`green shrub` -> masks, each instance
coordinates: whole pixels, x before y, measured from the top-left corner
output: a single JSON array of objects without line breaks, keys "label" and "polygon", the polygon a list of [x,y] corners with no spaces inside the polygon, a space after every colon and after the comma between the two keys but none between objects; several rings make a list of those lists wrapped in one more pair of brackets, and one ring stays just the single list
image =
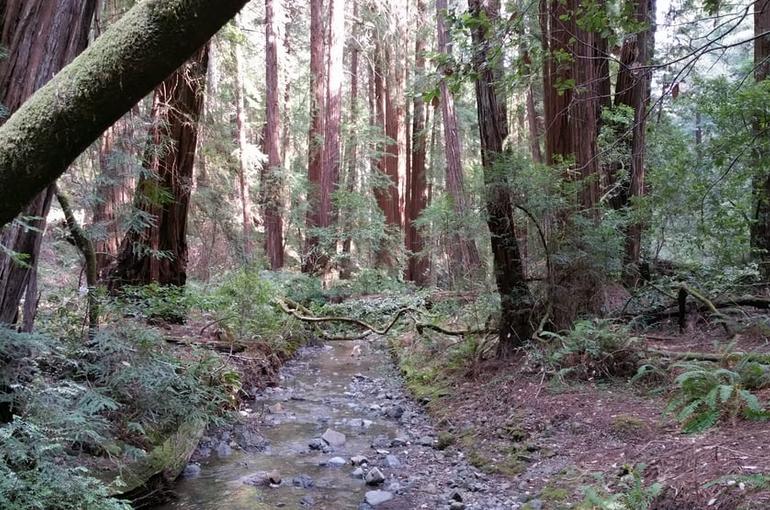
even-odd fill
[{"label": "green shrub", "polygon": [[577,321],[572,329],[565,334],[548,333],[543,335],[552,337],[561,344],[546,357],[548,361],[557,371],[557,376],[561,379],[569,377],[584,380],[611,377],[628,377],[636,373],[640,360],[639,355],[640,347],[638,338],[632,336],[627,326],[617,324],[611,321],[595,319]]},{"label": "green shrub", "polygon": [[[717,366],[712,363],[700,362],[679,363],[673,367],[683,370],[675,380],[676,387],[675,394],[668,407],[668,411],[674,413],[676,418],[681,424],[685,433],[696,433],[701,432],[715,425],[721,418],[767,419],[769,415],[757,397],[748,388],[746,383],[754,384],[756,374],[751,370],[745,371],[747,379],[743,378],[740,372]],[[744,367],[750,366],[742,363]]]},{"label": "green shrub", "polygon": [[611,493],[604,489],[591,486],[583,488],[584,498],[578,508],[582,510],[649,510],[653,502],[663,491],[663,485],[657,482],[649,484],[645,481],[642,475],[646,466],[642,464],[633,467],[627,466],[623,468],[628,472],[620,480],[619,486],[615,492]]},{"label": "green shrub", "polygon": [[108,497],[106,486],[88,474],[88,470],[82,467],[71,467],[65,462],[68,454],[64,446],[57,440],[57,430],[39,426],[16,417],[13,421],[0,427],[0,508],[7,510],[130,510],[130,505]]}]

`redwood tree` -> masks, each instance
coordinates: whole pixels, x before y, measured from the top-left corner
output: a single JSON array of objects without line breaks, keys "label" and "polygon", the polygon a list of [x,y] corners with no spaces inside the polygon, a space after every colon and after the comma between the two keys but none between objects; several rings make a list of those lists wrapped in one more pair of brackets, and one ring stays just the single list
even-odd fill
[{"label": "redwood tree", "polygon": [[110,126],[126,113],[197,50],[245,4],[246,0],[145,0],[136,5],[116,22],[90,47],[26,101],[0,128],[0,189],[4,190],[4,200],[0,202],[0,225],[5,225],[23,210],[24,206],[60,176],[72,162]]},{"label": "redwood tree", "polygon": [[317,235],[313,230],[319,227],[321,223],[320,206],[321,173],[323,158],[325,114],[325,102],[326,98],[324,26],[323,21],[323,0],[311,0],[310,5],[311,15],[310,38],[310,127],[308,141],[309,152],[308,159],[308,209],[306,222],[308,231],[305,243],[304,253],[303,271],[313,273],[318,272],[319,250],[319,241]]},{"label": "redwood tree", "polygon": [[190,61],[175,72],[156,88],[153,99],[151,126],[143,165],[146,171],[138,182],[134,206],[150,219],[143,227],[127,233],[122,243],[117,265],[110,275],[110,285],[114,289],[127,284],[138,285],[153,283],[182,286],[186,283],[187,256],[187,218],[198,133],[198,124],[203,107],[204,87],[207,69],[208,44],[197,52]]},{"label": "redwood tree", "polygon": [[[451,197],[456,215],[461,218],[465,217],[468,212],[467,200],[465,195],[462,162],[462,151],[454,100],[446,79],[441,79],[440,84],[441,101],[444,132],[446,168],[446,188]],[[451,257],[451,271],[454,275],[459,276],[476,268],[480,265],[480,261],[478,251],[474,241],[458,234],[454,234],[448,243]],[[449,35],[445,19],[447,12],[447,0],[437,0],[436,4],[437,12],[437,52],[447,58],[451,53],[449,42]],[[443,64],[440,71],[447,77],[452,73],[451,69]]]},{"label": "redwood tree", "polygon": [[[490,37],[491,26],[487,23],[478,23],[473,28],[475,88],[486,196],[487,222],[491,236],[495,278],[501,301],[501,312],[499,332],[498,356],[505,357],[529,339],[533,330],[530,320],[533,304],[533,299],[525,279],[523,264],[515,232],[514,210],[509,188],[508,170],[501,162],[504,142],[508,135],[507,119],[504,98],[499,96],[498,83],[500,62],[493,58],[492,45],[496,43]],[[493,22],[499,18],[499,0],[469,0],[470,11],[476,19],[484,18]]]},{"label": "redwood tree", "polygon": [[280,140],[280,127],[278,73],[278,45],[275,16],[275,0],[266,0],[265,4],[266,60],[266,111],[264,144],[268,158],[262,173],[262,187],[264,210],[265,242],[265,251],[271,270],[282,269],[284,262],[282,204],[282,192]]},{"label": "redwood tree", "polygon": [[[425,247],[425,242],[422,232],[414,223],[418,218],[427,205],[426,146],[426,136],[427,110],[422,95],[416,94],[413,105],[412,144],[411,163],[409,167],[408,200],[406,207],[405,242],[406,248],[410,253],[406,271],[406,279],[412,281],[421,286],[428,283],[429,260],[422,252]],[[415,47],[415,74],[417,78],[425,72],[425,53],[427,48],[426,39],[418,32]],[[425,0],[417,0],[417,19],[422,20],[425,16]]]},{"label": "redwood tree", "polygon": [[[770,172],[763,170],[754,177],[753,189],[755,206],[754,219],[751,230],[751,247],[756,251],[761,275],[765,281],[770,281]],[[770,75],[770,39],[765,36],[757,38],[754,44],[754,73],[756,82],[767,80]],[[754,32],[756,36],[767,33],[770,29],[770,0],[758,0],[754,5]],[[768,150],[764,148],[755,150],[754,158],[759,169],[767,168]],[[766,119],[756,118],[754,129],[760,144],[766,147],[768,135],[758,136],[763,131],[760,124],[763,120],[766,126]]]},{"label": "redwood tree", "polygon": [[[3,47],[7,49],[8,57],[0,62],[0,103],[11,112],[15,112],[25,100],[52,78],[56,73],[79,54],[87,45],[91,23],[96,7],[96,0],[8,0],[5,4],[1,39]],[[16,323],[19,304],[29,283],[34,290],[40,247],[48,213],[55,193],[55,186],[51,184],[26,205],[22,213],[30,228],[15,224],[6,228],[0,240],[0,244],[19,255],[13,257],[5,251],[0,252],[0,323]],[[25,310],[28,316],[25,329],[30,329],[34,315],[34,305],[37,296],[29,294],[29,305]],[[17,198],[12,196],[4,196],[3,201]],[[13,193],[11,187],[3,192]]]},{"label": "redwood tree", "polygon": [[[336,191],[339,180],[341,161],[341,143],[342,83],[344,72],[343,63],[345,36],[345,0],[330,0],[329,11],[329,52],[327,62],[327,90],[325,116],[325,129],[321,175],[320,197],[318,207],[319,228],[329,228],[335,220],[332,203],[332,195]],[[322,253],[320,257],[323,261],[318,269],[328,270],[329,253]]]},{"label": "redwood tree", "polygon": [[[630,178],[627,186],[621,187],[620,200],[624,207],[629,206],[632,199],[640,197],[644,194],[647,114],[651,92],[651,73],[646,67],[650,64],[654,45],[655,15],[655,0],[635,0],[634,5],[634,14],[636,21],[644,24],[644,29],[626,39],[621,49],[621,60],[616,83],[615,105],[623,104],[632,108],[634,114],[630,150]],[[627,230],[625,257],[625,263],[635,266],[640,264],[642,226],[638,221],[632,223]]]}]

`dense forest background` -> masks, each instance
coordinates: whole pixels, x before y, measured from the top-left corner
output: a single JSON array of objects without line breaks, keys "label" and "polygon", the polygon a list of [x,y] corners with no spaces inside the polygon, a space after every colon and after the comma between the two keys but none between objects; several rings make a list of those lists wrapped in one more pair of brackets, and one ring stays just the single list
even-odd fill
[{"label": "dense forest background", "polygon": [[[387,335],[409,387],[421,399],[454,398],[449,390],[468,378],[491,392],[499,372],[519,382],[558,385],[549,399],[576,388],[600,403],[605,385],[623,387],[617,405],[639,402],[666,417],[634,416],[619,426],[642,427],[676,446],[691,434],[722,434],[745,447],[766,431],[770,360],[766,311],[770,306],[770,3],[674,0],[459,0],[277,0],[209,2],[178,0],[0,0],[0,220],[0,494],[2,508],[117,508],[153,475],[142,463],[170,434],[220,423],[309,338],[340,342]],[[737,508],[739,499],[724,496],[739,481],[748,505],[761,505],[770,485],[767,461],[752,457],[742,465],[716,462],[669,486],[690,497]],[[650,508],[665,490],[643,460],[626,459],[628,479],[571,499],[597,509],[613,499],[624,508]],[[116,471],[111,480],[91,476],[104,462]],[[547,415],[540,391],[524,403]],[[262,353],[245,363],[235,353]],[[138,463],[131,475],[116,473]],[[656,473],[676,472],[674,463]]]}]

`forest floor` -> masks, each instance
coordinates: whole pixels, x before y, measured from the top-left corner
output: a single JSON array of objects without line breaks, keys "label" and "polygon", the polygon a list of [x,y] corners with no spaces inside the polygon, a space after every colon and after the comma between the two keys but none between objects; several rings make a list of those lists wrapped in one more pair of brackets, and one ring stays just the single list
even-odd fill
[{"label": "forest floor", "polygon": [[[654,483],[661,483],[665,491],[651,503],[652,510],[739,509],[761,509],[770,507],[770,492],[752,487],[751,478],[770,472],[767,438],[770,431],[768,422],[726,421],[701,434],[686,435],[670,414],[664,413],[670,398],[667,389],[650,387],[635,387],[622,380],[555,381],[527,357],[523,356],[509,362],[485,361],[455,367],[440,382],[427,378],[412,377],[411,384],[418,394],[426,395],[427,408],[442,427],[445,441],[461,444],[474,465],[490,473],[508,474],[526,502],[523,508],[567,509],[579,506],[587,489],[604,496],[624,490],[642,493]],[[720,352],[724,347],[722,328],[703,326],[680,335],[672,324],[664,324],[654,331],[645,331],[645,342],[649,348],[674,351]],[[454,366],[438,353],[442,347],[428,348],[414,336],[402,337],[397,350],[402,366],[414,372],[414,366]],[[770,352],[770,344],[762,331],[748,330],[733,338],[731,351]],[[767,401],[768,391],[757,392],[762,401]]]}]

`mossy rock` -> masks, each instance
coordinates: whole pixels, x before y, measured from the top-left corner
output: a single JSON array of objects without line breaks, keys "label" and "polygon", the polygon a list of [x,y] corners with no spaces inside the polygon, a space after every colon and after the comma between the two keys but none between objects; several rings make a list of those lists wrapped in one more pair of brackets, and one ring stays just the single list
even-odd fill
[{"label": "mossy rock", "polygon": [[122,467],[119,473],[108,486],[111,495],[123,495],[137,492],[152,479],[158,477],[169,483],[175,480],[185,467],[198,444],[205,430],[206,422],[199,419],[190,419],[182,424],[177,431],[152,450],[148,455],[127,466]]}]

